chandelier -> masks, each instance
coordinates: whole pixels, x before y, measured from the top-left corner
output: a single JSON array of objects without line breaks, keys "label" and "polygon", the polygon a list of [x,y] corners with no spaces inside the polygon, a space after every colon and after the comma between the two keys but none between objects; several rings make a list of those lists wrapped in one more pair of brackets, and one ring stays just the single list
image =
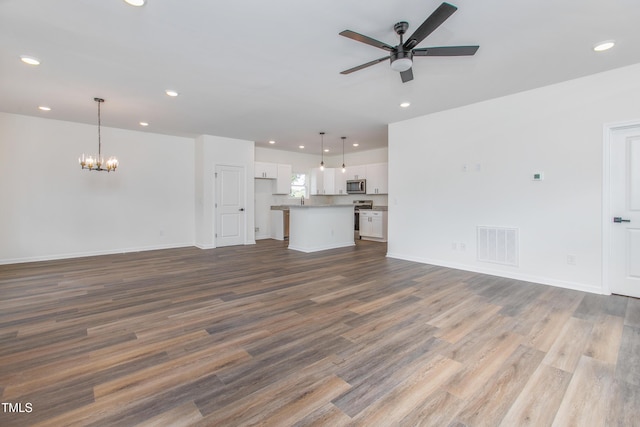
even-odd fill
[{"label": "chandelier", "polygon": [[115,171],[118,165],[118,160],[114,157],[109,157],[105,164],[105,162],[101,152],[101,125],[100,106],[105,100],[101,98],[93,98],[98,104],[98,154],[85,156],[84,152],[79,159],[79,163],[83,169],[99,171]]}]

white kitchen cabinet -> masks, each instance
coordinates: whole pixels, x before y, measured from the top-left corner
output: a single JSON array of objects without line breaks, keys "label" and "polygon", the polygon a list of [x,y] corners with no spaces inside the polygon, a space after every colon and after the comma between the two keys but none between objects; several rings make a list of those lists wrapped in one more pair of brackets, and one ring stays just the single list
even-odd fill
[{"label": "white kitchen cabinet", "polygon": [[325,168],[323,172],[320,168],[314,168],[311,172],[311,195],[346,195],[346,182],[340,168]]},{"label": "white kitchen cabinet", "polygon": [[276,190],[274,194],[278,194],[289,195],[291,191],[291,184],[292,166],[285,164],[277,164]]},{"label": "white kitchen cabinet", "polygon": [[366,194],[388,194],[388,163],[379,163],[377,164],[372,164],[366,165]]},{"label": "white kitchen cabinet", "polygon": [[347,166],[346,168],[345,177],[345,181],[348,180],[366,179],[366,166],[364,165],[360,165],[358,166]]},{"label": "white kitchen cabinet", "polygon": [[359,223],[359,234],[361,239],[366,240],[371,240],[385,242],[387,241],[387,211],[365,210],[361,209],[359,212],[360,225]]},{"label": "white kitchen cabinet", "polygon": [[345,173],[343,173],[341,168],[335,168],[334,171],[334,184],[333,191],[334,189],[334,194],[339,195],[346,195],[346,182]]},{"label": "white kitchen cabinet", "polygon": [[324,178],[323,171],[320,170],[320,168],[314,168],[311,170],[310,183],[310,195],[320,195],[324,194]]},{"label": "white kitchen cabinet", "polygon": [[258,162],[254,162],[254,178],[271,179],[277,179],[278,169],[278,165],[274,163]]}]

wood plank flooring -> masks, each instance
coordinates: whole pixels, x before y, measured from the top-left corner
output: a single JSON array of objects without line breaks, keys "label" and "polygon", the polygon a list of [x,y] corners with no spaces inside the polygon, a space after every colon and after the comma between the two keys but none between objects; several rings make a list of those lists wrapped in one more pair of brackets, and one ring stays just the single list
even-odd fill
[{"label": "wood plank flooring", "polygon": [[393,426],[640,426],[640,300],[618,296],[602,296],[387,258],[385,244],[360,241],[353,247],[306,254],[288,250],[285,242],[263,240],[251,246],[204,250],[189,248],[0,266],[0,426]]}]

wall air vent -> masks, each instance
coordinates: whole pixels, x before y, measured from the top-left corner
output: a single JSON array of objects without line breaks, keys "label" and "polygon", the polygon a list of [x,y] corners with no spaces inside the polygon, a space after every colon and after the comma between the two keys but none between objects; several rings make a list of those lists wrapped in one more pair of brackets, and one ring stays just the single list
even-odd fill
[{"label": "wall air vent", "polygon": [[477,226],[477,239],[478,261],[495,263],[514,266],[518,266],[519,262],[518,256],[519,250],[519,232],[517,228]]}]

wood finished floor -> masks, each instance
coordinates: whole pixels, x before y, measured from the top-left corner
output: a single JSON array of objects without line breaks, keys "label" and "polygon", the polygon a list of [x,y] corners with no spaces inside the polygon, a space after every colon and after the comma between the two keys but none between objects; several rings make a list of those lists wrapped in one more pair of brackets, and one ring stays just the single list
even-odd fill
[{"label": "wood finished floor", "polygon": [[0,413],[1,426],[130,426],[235,426],[258,425],[289,426],[640,426],[640,300],[618,296],[602,296],[386,258],[386,244],[360,241],[356,247],[306,254],[288,250],[285,242],[263,240],[252,246],[205,250],[187,248],[46,262],[0,266],[0,396],[3,403],[31,403],[31,413]]}]

